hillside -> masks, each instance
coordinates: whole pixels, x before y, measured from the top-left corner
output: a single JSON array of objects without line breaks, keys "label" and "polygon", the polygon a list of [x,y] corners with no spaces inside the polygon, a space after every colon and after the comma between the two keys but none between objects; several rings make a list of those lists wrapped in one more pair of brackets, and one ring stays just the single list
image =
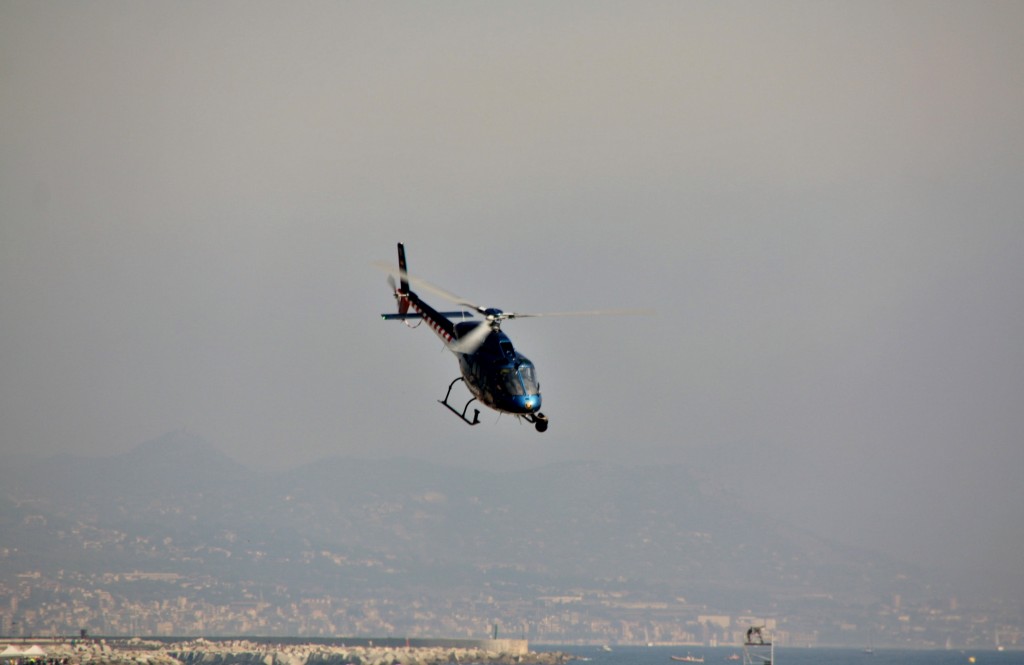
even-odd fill
[{"label": "hillside", "polygon": [[473,597],[483,589],[495,597],[527,606],[541,598],[595,593],[627,595],[645,602],[684,603],[707,612],[794,615],[813,611],[823,598],[844,612],[864,607],[891,593],[919,596],[925,586],[918,572],[871,554],[838,547],[792,525],[747,513],[730,497],[680,466],[630,467],[583,462],[556,464],[526,471],[495,473],[437,466],[414,460],[374,461],[337,458],[275,474],[257,473],[238,465],[201,440],[177,431],[122,455],[102,459],[65,456],[8,463],[1,471],[4,490],[0,516],[6,552],[0,563],[0,579],[13,586],[15,576],[34,570],[45,578],[112,579],[122,583],[116,593],[127,602],[181,592],[138,581],[180,579],[225,603],[302,597],[349,598]]}]

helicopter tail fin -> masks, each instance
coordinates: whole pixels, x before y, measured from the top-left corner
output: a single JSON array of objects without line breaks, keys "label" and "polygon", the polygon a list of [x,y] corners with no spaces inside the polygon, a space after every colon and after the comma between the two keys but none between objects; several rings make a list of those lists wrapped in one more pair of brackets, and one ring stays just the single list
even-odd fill
[{"label": "helicopter tail fin", "polygon": [[460,317],[464,319],[473,316],[473,312],[463,310],[455,311],[438,312],[422,301],[410,289],[404,247],[403,243],[398,243],[399,279],[400,284],[396,285],[393,277],[389,274],[388,281],[392,288],[398,305],[398,313],[381,314],[382,319],[407,321],[413,319],[427,318],[438,334],[444,333],[450,341],[454,329],[449,317]]},{"label": "helicopter tail fin", "polygon": [[398,311],[399,315],[404,316],[408,314],[410,302],[407,296],[409,292],[408,274],[404,247],[404,243],[397,243],[400,285],[399,292],[395,294],[398,296]]}]

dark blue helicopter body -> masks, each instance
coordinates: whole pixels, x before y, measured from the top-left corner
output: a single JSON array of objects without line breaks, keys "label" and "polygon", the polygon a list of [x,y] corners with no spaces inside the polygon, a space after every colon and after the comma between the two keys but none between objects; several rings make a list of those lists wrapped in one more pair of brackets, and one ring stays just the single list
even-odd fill
[{"label": "dark blue helicopter body", "polygon": [[[465,302],[458,303],[473,308],[484,317],[483,321],[465,319],[475,313],[466,311],[440,312],[429,305],[410,289],[403,244],[398,243],[400,284],[391,283],[398,306],[398,314],[381,314],[385,320],[402,320],[423,319],[458,358],[461,376],[450,383],[445,399],[439,401],[471,425],[479,424],[479,410],[475,410],[472,420],[465,416],[469,406],[475,399],[497,411],[515,415],[533,424],[540,433],[547,429],[548,420],[540,411],[541,397],[533,363],[515,349],[509,337],[500,330],[500,321],[518,316],[492,308],[477,307]],[[457,381],[463,381],[473,396],[460,412],[448,403],[452,388]],[[425,284],[429,288],[453,300],[460,301],[457,297]],[[450,317],[460,317],[461,321],[453,321]]]},{"label": "dark blue helicopter body", "polygon": [[[476,398],[499,411],[516,414],[533,414],[541,408],[541,397],[534,366],[529,359],[515,350],[510,339],[503,331],[492,331],[474,353],[458,354],[461,373],[469,388]],[[456,331],[459,338],[465,338],[478,324],[461,322],[456,324]]]}]

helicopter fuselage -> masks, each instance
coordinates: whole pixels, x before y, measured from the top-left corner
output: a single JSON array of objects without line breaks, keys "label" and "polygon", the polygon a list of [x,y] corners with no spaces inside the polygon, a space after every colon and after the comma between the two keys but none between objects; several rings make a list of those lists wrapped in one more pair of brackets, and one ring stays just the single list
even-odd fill
[{"label": "helicopter fuselage", "polygon": [[[479,401],[496,410],[513,414],[535,414],[541,407],[541,395],[534,365],[527,357],[516,351],[509,337],[501,330],[492,330],[479,347],[471,353],[457,353],[461,374],[468,388]],[[479,323],[460,322],[455,324],[456,338],[462,338]]]}]

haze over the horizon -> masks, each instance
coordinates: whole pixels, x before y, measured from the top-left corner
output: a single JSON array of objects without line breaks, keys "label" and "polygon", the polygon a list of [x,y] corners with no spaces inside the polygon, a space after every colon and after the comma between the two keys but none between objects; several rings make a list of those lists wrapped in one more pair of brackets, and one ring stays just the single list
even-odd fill
[{"label": "haze over the horizon", "polygon": [[[0,2],[0,444],[5,452],[116,454],[175,429],[194,431],[243,464],[274,470],[337,455],[382,458],[404,456],[495,470],[579,458],[635,464],[681,463],[716,472],[763,507],[832,537],[920,562],[1020,580],[1024,548],[1024,288],[1024,4],[1004,2],[634,3],[66,3]],[[485,410],[480,427],[466,428],[437,404],[458,368],[430,331],[379,320],[394,304],[374,260],[393,260],[396,241],[406,242],[412,272],[476,302],[519,312],[653,306],[657,317],[510,321],[504,328],[537,365],[551,427],[544,435]]]}]

